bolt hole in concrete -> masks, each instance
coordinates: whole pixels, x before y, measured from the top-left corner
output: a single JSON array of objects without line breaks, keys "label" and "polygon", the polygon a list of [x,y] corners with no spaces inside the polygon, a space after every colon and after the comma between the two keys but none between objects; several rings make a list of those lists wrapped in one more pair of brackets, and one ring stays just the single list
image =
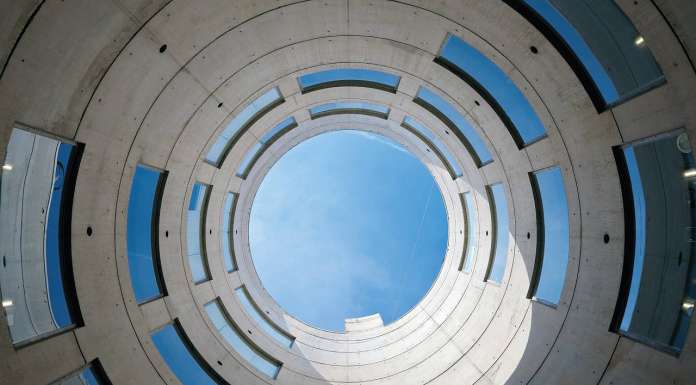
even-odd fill
[{"label": "bolt hole in concrete", "polygon": [[164,53],[167,49],[167,45],[165,44],[163,45],[159,48],[159,52],[162,53]]},{"label": "bolt hole in concrete", "polygon": [[88,226],[86,230],[86,234],[89,236],[91,236],[93,232],[93,230],[91,226]]},{"label": "bolt hole in concrete", "polygon": [[442,265],[447,244],[447,215],[440,190],[426,166],[400,145],[383,136],[361,131],[346,130],[320,134],[301,143],[282,156],[272,167],[262,182],[253,202],[250,219],[249,240],[254,266],[265,288],[285,311],[306,323],[325,330],[344,331],[344,319],[361,317],[379,313],[385,325],[396,320],[418,303],[432,285]]},{"label": "bolt hole in concrete", "polygon": [[605,244],[608,244],[610,241],[610,237],[609,235],[605,233],[603,237],[603,240]]}]

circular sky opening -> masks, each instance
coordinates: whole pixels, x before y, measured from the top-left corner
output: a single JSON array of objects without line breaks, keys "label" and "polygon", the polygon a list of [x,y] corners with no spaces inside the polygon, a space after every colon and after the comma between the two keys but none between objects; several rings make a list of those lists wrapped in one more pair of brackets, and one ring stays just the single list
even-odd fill
[{"label": "circular sky opening", "polygon": [[325,330],[344,331],[344,319],[360,317],[380,313],[385,325],[398,319],[419,302],[432,285],[442,265],[447,245],[447,218],[445,206],[438,186],[424,164],[399,144],[383,136],[361,131],[345,130],[320,134],[301,143],[282,156],[265,176],[254,199],[251,212],[249,233],[251,253],[256,270],[264,287],[286,312],[308,324]]}]

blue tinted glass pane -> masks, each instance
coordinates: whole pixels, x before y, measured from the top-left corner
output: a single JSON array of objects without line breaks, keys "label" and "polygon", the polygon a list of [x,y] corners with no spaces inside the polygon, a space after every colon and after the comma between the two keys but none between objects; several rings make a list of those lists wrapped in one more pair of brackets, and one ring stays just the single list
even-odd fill
[{"label": "blue tinted glass pane", "polygon": [[252,301],[247,291],[244,287],[238,287],[236,291],[238,298],[246,311],[259,326],[269,335],[282,345],[290,348],[293,342],[293,338],[289,337],[266,319],[261,313]]},{"label": "blue tinted glass pane", "polygon": [[430,109],[436,111],[436,115],[440,118],[444,117],[448,121],[443,121],[447,125],[451,127],[459,132],[459,137],[464,143],[474,159],[475,162],[479,167],[493,161],[492,157],[487,149],[483,140],[463,116],[451,105],[438,95],[423,86],[418,91],[415,101],[423,103]]},{"label": "blue tinted glass pane", "polygon": [[220,165],[225,155],[230,143],[236,139],[237,135],[249,126],[249,124],[265,113],[273,106],[282,101],[282,95],[278,88],[272,88],[251,103],[232,119],[228,125],[218,137],[206,156],[207,161],[217,166]]},{"label": "blue tinted glass pane", "polygon": [[96,365],[92,363],[80,371],[62,379],[56,382],[52,383],[52,385],[104,385],[108,384],[101,380],[107,381],[107,379],[103,378],[103,374],[98,374],[95,367],[92,365]]},{"label": "blue tinted glass pane", "polygon": [[261,137],[258,141],[266,145],[267,145],[271,142],[277,139],[277,138],[288,130],[296,126],[297,125],[296,121],[294,117],[290,116],[275,126]]},{"label": "blue tinted glass pane", "polygon": [[326,83],[346,82],[351,81],[378,84],[393,90],[397,88],[400,80],[399,76],[394,75],[379,71],[364,69],[343,68],[345,69],[334,69],[316,72],[304,75],[299,77],[299,81],[302,91],[307,91],[307,89],[317,88]]},{"label": "blue tinted glass pane", "polygon": [[280,365],[274,362],[259,352],[256,348],[252,347],[236,326],[227,317],[223,311],[218,300],[213,300],[204,306],[209,317],[216,328],[227,342],[246,360],[255,368],[266,375],[271,378],[275,378],[280,370]]},{"label": "blue tinted glass pane", "polygon": [[234,256],[233,245],[231,242],[232,237],[232,233],[231,231],[235,205],[236,193],[228,192],[224,205],[223,211],[224,215],[223,223],[220,237],[222,241],[223,245],[222,249],[223,251],[226,270],[229,272],[236,270],[236,265]]},{"label": "blue tinted glass pane", "polygon": [[491,206],[494,212],[495,224],[495,243],[493,249],[493,260],[491,264],[490,271],[487,280],[501,284],[505,271],[507,259],[509,238],[508,215],[507,200],[502,183],[489,186],[490,191],[488,199],[492,199]]},{"label": "blue tinted glass pane", "polygon": [[526,98],[510,78],[495,64],[474,48],[455,36],[449,35],[441,51],[441,57],[454,65],[469,78],[478,83],[477,88],[486,90],[509,118],[512,124],[509,128],[512,132],[513,137],[522,141],[517,145],[526,145],[539,139],[546,135],[545,128]]},{"label": "blue tinted glass pane", "polygon": [[464,267],[463,269],[465,273],[471,273],[473,264],[473,261],[477,251],[477,239],[478,241],[477,233],[476,208],[472,192],[464,193],[464,201],[466,213],[466,217],[467,239],[465,256]]},{"label": "blue tinted glass pane", "polygon": [[160,296],[163,294],[159,284],[157,271],[158,265],[153,254],[153,242],[152,235],[156,233],[154,229],[153,217],[158,199],[157,193],[161,172],[139,164],[136,168],[132,184],[128,208],[127,231],[127,244],[129,268],[131,281],[137,303],[141,303]]},{"label": "blue tinted glass pane", "polygon": [[389,113],[389,108],[384,106],[366,102],[335,102],[333,103],[328,103],[317,106],[310,109],[310,115],[313,117],[334,112],[349,111],[352,113],[360,113],[360,112],[377,114],[386,117]]},{"label": "blue tinted glass pane", "polygon": [[259,142],[255,142],[252,146],[246,153],[239,166],[236,172],[237,177],[245,178],[247,174],[257,157],[264,148],[263,144]]},{"label": "blue tinted glass pane", "polygon": [[455,179],[461,176],[462,172],[457,161],[442,141],[430,130],[417,120],[409,116],[406,116],[403,123],[407,128],[413,131],[418,135],[424,138],[428,142],[441,157],[448,167],[450,172]]},{"label": "blue tinted glass pane", "polygon": [[166,363],[179,380],[184,385],[214,385],[219,383],[212,378],[197,359],[197,354],[190,351],[188,345],[182,338],[177,326],[170,324],[151,334],[153,343]]},{"label": "blue tinted glass pane", "polygon": [[194,282],[198,283],[209,279],[209,275],[207,265],[202,248],[203,238],[203,226],[205,222],[205,203],[207,199],[209,186],[201,183],[195,183],[193,187],[187,214],[187,248],[188,258]]},{"label": "blue tinted glass pane", "polygon": [[569,228],[568,205],[561,171],[559,167],[554,167],[549,169],[538,172],[533,175],[535,179],[541,205],[537,210],[542,210],[544,227],[543,231],[544,237],[542,256],[542,264],[538,284],[534,296],[542,301],[558,305],[563,290],[568,262],[569,244]]}]

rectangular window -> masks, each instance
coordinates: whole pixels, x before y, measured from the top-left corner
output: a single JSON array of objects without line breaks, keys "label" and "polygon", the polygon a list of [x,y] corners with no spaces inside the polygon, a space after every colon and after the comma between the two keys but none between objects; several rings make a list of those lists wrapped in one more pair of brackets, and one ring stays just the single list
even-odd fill
[{"label": "rectangular window", "polygon": [[346,86],[365,87],[378,89],[394,93],[396,93],[400,80],[400,76],[394,75],[380,71],[366,69],[348,68],[341,68],[315,72],[300,76],[298,80],[302,93],[305,93],[321,89],[335,87]]},{"label": "rectangular window", "polygon": [[506,269],[509,238],[509,230],[507,200],[503,186],[500,182],[487,187],[488,197],[494,224],[492,234],[492,241],[491,256],[486,277],[486,281],[491,281],[497,283],[501,283]]},{"label": "rectangular window", "polygon": [[467,192],[460,195],[464,212],[466,230],[463,260],[460,264],[459,270],[463,270],[467,274],[471,273],[473,265],[473,261],[477,251],[477,247],[476,244],[478,239],[477,234],[476,208],[472,192]]},{"label": "rectangular window", "polygon": [[569,224],[568,205],[561,169],[557,166],[530,174],[536,205],[537,215],[537,253],[535,267],[528,297],[549,305],[555,306],[559,303],[564,286],[569,254]]},{"label": "rectangular window", "polygon": [[236,206],[236,201],[237,195],[232,192],[228,192],[225,200],[223,212],[224,216],[220,238],[223,244],[222,247],[225,265],[227,272],[234,272],[237,268],[236,260],[234,252],[233,233],[233,225],[234,213]]},{"label": "rectangular window", "polygon": [[275,379],[280,369],[281,365],[279,362],[273,359],[267,354],[256,347],[253,344],[231,319],[223,309],[219,299],[215,299],[204,306],[207,313],[211,321],[223,337],[235,350],[241,356],[260,372],[271,378]]},{"label": "rectangular window", "polygon": [[236,175],[244,180],[255,163],[264,151],[281,136],[297,126],[296,120],[292,116],[285,119],[263,135],[247,152],[237,170]]},{"label": "rectangular window", "polygon": [[412,132],[432,148],[435,153],[445,165],[452,178],[455,179],[462,176],[462,172],[457,161],[449,151],[445,144],[430,130],[424,125],[415,119],[409,116],[406,116],[402,124],[402,126]]},{"label": "rectangular window", "polygon": [[626,226],[625,260],[620,293],[611,329],[628,337],[676,355],[683,349],[696,300],[696,259],[694,255],[696,239],[696,165],[686,132],[680,131],[646,139],[615,148],[615,155],[621,176]]},{"label": "rectangular window", "polygon": [[247,290],[243,285],[235,290],[238,298],[242,304],[247,313],[265,332],[283,346],[290,348],[294,342],[294,338],[289,335],[270,321],[263,313],[252,299]]},{"label": "rectangular window", "polygon": [[166,292],[161,272],[159,257],[158,232],[159,212],[162,192],[167,173],[142,164],[138,164],[134,173],[128,207],[127,230],[127,246],[130,277],[136,301],[140,304],[164,296]]},{"label": "rectangular window", "polygon": [[546,133],[545,128],[527,99],[511,79],[494,63],[476,49],[454,35],[448,35],[436,61],[460,77],[479,93],[493,108],[504,123],[520,149],[545,137]]},{"label": "rectangular window", "polygon": [[265,114],[277,106],[283,103],[284,99],[279,89],[276,87],[271,89],[252,102],[230,121],[228,125],[218,137],[206,156],[206,161],[214,166],[219,168],[230,149],[242,133],[248,129],[252,124]]},{"label": "rectangular window", "polygon": [[94,360],[88,365],[80,370],[57,381],[52,383],[51,385],[111,385],[112,383],[108,378],[103,368],[98,360]]},{"label": "rectangular window", "polygon": [[195,349],[177,321],[173,323],[169,324],[158,330],[151,333],[152,340],[156,348],[170,369],[183,385],[228,385],[228,383],[217,374],[213,370]]},{"label": "rectangular window", "polygon": [[5,312],[12,340],[16,348],[83,324],[73,278],[71,251],[71,220],[73,196],[83,146],[39,133],[31,129],[15,127],[11,134],[3,166],[0,188],[0,251],[2,255],[2,264],[0,270],[0,290],[2,294],[2,306]]},{"label": "rectangular window", "polygon": [[493,161],[492,157],[487,148],[483,140],[463,116],[450,104],[443,98],[425,87],[421,87],[418,92],[414,101],[433,114],[454,132],[467,149],[476,163],[477,167],[481,167]]},{"label": "rectangular window", "polygon": [[332,103],[327,103],[314,107],[309,110],[311,119],[316,119],[325,116],[343,114],[358,114],[378,117],[383,119],[387,119],[390,111],[389,107],[367,102],[334,102]]},{"label": "rectangular window", "polygon": [[210,279],[210,274],[205,253],[205,231],[206,215],[210,186],[197,182],[193,186],[187,213],[187,249],[188,259],[194,283],[200,283]]},{"label": "rectangular window", "polygon": [[574,0],[505,0],[508,4],[519,12],[538,28],[564,57],[585,87],[599,112],[611,107],[664,83],[665,79],[646,42],[629,19],[613,0],[578,1]]}]

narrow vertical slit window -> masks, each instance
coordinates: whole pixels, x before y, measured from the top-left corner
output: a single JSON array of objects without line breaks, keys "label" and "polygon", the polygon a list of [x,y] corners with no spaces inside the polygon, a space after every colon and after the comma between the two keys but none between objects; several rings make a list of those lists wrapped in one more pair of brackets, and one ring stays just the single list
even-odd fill
[{"label": "narrow vertical slit window", "polygon": [[158,227],[161,196],[166,178],[167,172],[144,165],[137,164],[133,178],[128,206],[127,229],[127,247],[130,277],[136,301],[140,304],[167,295],[162,275],[159,257],[158,232]]},{"label": "narrow vertical slit window", "polygon": [[696,300],[696,204],[696,166],[687,134],[683,130],[649,138],[615,148],[615,155],[621,177],[624,202],[626,229],[625,257],[621,288],[612,325],[612,330],[632,339],[673,354],[679,354],[684,347]]},{"label": "narrow vertical slit window", "polygon": [[206,161],[214,166],[219,168],[230,149],[235,143],[241,134],[243,134],[251,125],[268,112],[277,106],[283,103],[284,99],[279,89],[274,87],[253,101],[231,120],[223,131],[218,137],[206,155]]},{"label": "narrow vertical slit window", "polygon": [[631,21],[613,0],[585,1],[563,0],[504,0],[539,29],[561,54],[575,72],[585,88],[598,111],[613,107],[633,97],[665,83],[664,75],[648,47],[649,42],[639,33]]},{"label": "narrow vertical slit window", "polygon": [[464,212],[465,224],[466,229],[465,236],[465,241],[463,259],[460,264],[459,270],[463,270],[467,274],[471,273],[475,256],[477,252],[477,233],[476,208],[472,192],[467,192],[460,195]]},{"label": "narrow vertical slit window", "polygon": [[248,150],[238,168],[236,174],[236,175],[244,180],[255,163],[265,150],[279,138],[283,135],[297,126],[296,120],[291,116],[282,121],[267,132]]},{"label": "narrow vertical slit window", "polygon": [[228,385],[228,383],[219,376],[193,346],[176,319],[173,323],[165,325],[164,327],[151,333],[152,340],[156,348],[166,364],[183,385]]},{"label": "narrow vertical slit window", "polygon": [[226,313],[219,299],[215,299],[204,306],[209,318],[213,324],[226,341],[231,345],[234,350],[260,372],[272,379],[276,378],[280,370],[281,364],[264,352],[255,346],[251,341],[239,328]]},{"label": "narrow vertical slit window", "polygon": [[568,204],[562,174],[559,166],[554,167],[531,173],[530,177],[535,198],[537,215],[537,253],[535,267],[528,297],[548,305],[555,306],[559,304],[565,282],[569,252],[569,225]]},{"label": "narrow vertical slit window", "polygon": [[225,267],[228,273],[236,270],[237,268],[236,260],[234,251],[233,232],[233,227],[234,213],[236,206],[237,194],[228,191],[224,204],[224,216],[220,238],[222,242],[222,248],[224,256]]},{"label": "narrow vertical slit window", "polygon": [[330,103],[326,103],[309,109],[311,119],[315,119],[326,116],[344,114],[355,114],[373,116],[387,120],[390,110],[388,107],[368,102],[332,102]]},{"label": "narrow vertical slit window", "polygon": [[94,360],[88,365],[78,371],[50,384],[52,385],[110,385],[112,384],[99,361],[100,360]]},{"label": "narrow vertical slit window", "polygon": [[501,283],[506,269],[509,240],[509,222],[507,202],[503,185],[500,183],[489,185],[487,189],[490,207],[494,224],[492,234],[492,242],[491,255],[488,268],[486,275],[486,281]]},{"label": "narrow vertical slit window", "polygon": [[188,207],[187,218],[187,249],[188,259],[194,283],[200,283],[210,279],[210,274],[205,251],[205,233],[206,215],[210,186],[202,183],[196,182],[193,187]]},{"label": "narrow vertical slit window", "polygon": [[544,126],[525,96],[508,76],[494,63],[476,49],[454,35],[448,35],[436,61],[454,73],[465,81],[481,95],[493,108],[506,126],[511,135],[520,149],[545,137],[546,133]]},{"label": "narrow vertical slit window", "polygon": [[12,342],[19,347],[73,328],[83,324],[73,278],[71,249],[71,220],[74,189],[83,146],[23,127],[15,127],[11,133],[3,166],[0,187],[0,246],[2,261],[0,268],[0,291]]},{"label": "narrow vertical slit window", "polygon": [[326,88],[346,86],[364,87],[378,89],[393,93],[396,93],[400,80],[399,76],[376,70],[352,68],[339,68],[314,72],[300,76],[298,80],[302,93],[305,93]]},{"label": "narrow vertical slit window", "polygon": [[442,141],[429,129],[424,125],[415,119],[409,116],[406,116],[402,124],[402,126],[413,133],[426,143],[435,153],[445,165],[452,178],[455,179],[462,176],[462,172],[457,161]]},{"label": "narrow vertical slit window", "polygon": [[443,98],[425,87],[421,87],[416,96],[414,102],[420,105],[439,119],[454,132],[467,149],[478,168],[494,161],[483,140],[463,116],[450,104]]},{"label": "narrow vertical slit window", "polygon": [[247,313],[261,328],[265,332],[283,346],[291,349],[294,340],[295,339],[273,323],[263,313],[252,299],[245,286],[241,286],[235,290],[238,298]]}]

